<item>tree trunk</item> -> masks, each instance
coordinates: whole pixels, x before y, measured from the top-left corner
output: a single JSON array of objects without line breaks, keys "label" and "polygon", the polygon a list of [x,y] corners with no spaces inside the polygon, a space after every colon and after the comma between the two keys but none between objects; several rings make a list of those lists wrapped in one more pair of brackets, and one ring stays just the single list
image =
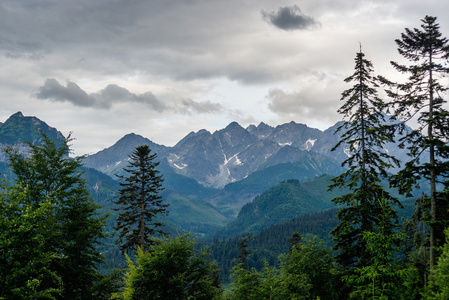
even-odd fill
[{"label": "tree trunk", "polygon": [[435,149],[433,138],[433,108],[434,104],[433,93],[433,85],[432,62],[432,50],[430,50],[429,59],[429,117],[430,121],[428,123],[428,138],[430,142],[429,156],[430,170],[430,185],[431,215],[431,219],[429,227],[430,229],[430,248],[429,250],[430,270],[431,277],[432,275],[435,263],[435,232],[436,210],[436,182],[435,159]]}]

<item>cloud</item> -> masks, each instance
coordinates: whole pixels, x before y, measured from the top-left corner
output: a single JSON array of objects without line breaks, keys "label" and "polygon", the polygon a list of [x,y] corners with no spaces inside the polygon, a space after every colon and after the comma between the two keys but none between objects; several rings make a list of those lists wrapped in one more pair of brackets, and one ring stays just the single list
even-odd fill
[{"label": "cloud", "polygon": [[164,111],[168,107],[158,99],[156,97],[152,92],[146,92],[142,94],[134,94],[130,92],[126,89],[114,84],[110,84],[104,89],[99,92],[100,93],[93,94],[96,99],[98,99],[98,102],[104,105],[108,108],[114,103],[127,102],[133,102],[145,104],[149,106],[154,110],[160,112]]},{"label": "cloud", "polygon": [[150,92],[148,92],[141,94],[134,94],[126,89],[114,84],[111,84],[99,92],[89,94],[80,88],[76,83],[68,81],[66,86],[61,85],[56,79],[50,78],[45,81],[43,86],[39,87],[37,93],[34,94],[35,97],[42,100],[51,100],[59,102],[69,102],[76,106],[106,109],[110,109],[114,103],[132,102],[145,104],[154,110],[160,112],[164,111],[167,108],[165,104],[158,100],[154,94]]},{"label": "cloud", "polygon": [[75,83],[71,82],[67,82],[66,87],[62,86],[57,80],[50,78],[45,81],[43,86],[39,87],[39,91],[34,95],[39,99],[49,99],[60,102],[70,102],[77,106],[87,107],[95,105],[96,101],[92,96],[90,96],[84,91]]},{"label": "cloud", "polygon": [[340,104],[338,99],[340,98],[340,85],[336,82],[309,82],[307,88],[297,91],[288,92],[278,88],[270,89],[267,96],[269,110],[277,114],[283,119],[287,120],[292,119],[300,120],[301,122],[317,124],[320,123],[327,124],[331,124],[338,120],[336,112]]},{"label": "cloud", "polygon": [[262,11],[262,16],[264,20],[283,30],[289,31],[292,30],[302,30],[307,29],[316,28],[321,26],[319,22],[315,21],[313,18],[302,13],[301,9],[295,5],[288,7],[280,7],[277,12],[275,11],[269,12]]},{"label": "cloud", "polygon": [[179,108],[178,109],[179,112],[185,114],[206,113],[213,113],[220,112],[224,110],[223,106],[218,103],[214,103],[209,101],[201,102],[197,102],[191,99],[183,99]]}]

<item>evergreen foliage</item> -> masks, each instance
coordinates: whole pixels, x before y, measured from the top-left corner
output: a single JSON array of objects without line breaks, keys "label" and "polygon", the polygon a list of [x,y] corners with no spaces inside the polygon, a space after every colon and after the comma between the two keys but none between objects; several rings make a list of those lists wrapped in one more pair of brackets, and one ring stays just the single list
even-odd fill
[{"label": "evergreen foliage", "polygon": [[346,102],[337,111],[349,120],[337,129],[337,131],[344,130],[341,139],[333,149],[334,150],[343,145],[348,147],[348,157],[341,165],[347,167],[347,171],[333,178],[333,183],[329,186],[330,190],[339,187],[346,187],[350,192],[342,196],[337,197],[332,200],[335,204],[345,206],[337,213],[340,223],[332,232],[336,242],[335,249],[340,251],[338,257],[341,263],[347,267],[360,266],[366,266],[370,260],[370,254],[367,250],[366,242],[363,238],[363,232],[373,232],[380,222],[381,210],[377,200],[385,196],[393,202],[398,203],[396,199],[390,197],[389,193],[380,184],[382,179],[387,177],[387,169],[394,166],[399,161],[384,151],[384,145],[389,142],[393,142],[393,138],[385,124],[384,114],[382,113],[383,101],[378,97],[376,88],[378,87],[377,78],[372,76],[373,66],[371,62],[366,59],[364,53],[360,50],[357,54],[355,60],[355,72],[344,80],[348,83],[354,82],[354,86],[343,92],[341,100]]},{"label": "evergreen foliage", "polygon": [[49,246],[50,239],[56,236],[55,205],[51,203],[50,199],[45,200],[35,207],[31,206],[27,200],[27,190],[18,185],[9,187],[2,181],[2,192],[0,196],[0,279],[0,299],[55,299],[62,294],[62,278],[51,265],[60,259],[60,254],[52,251]]},{"label": "evergreen foliage", "polygon": [[135,264],[128,258],[129,270],[126,275],[126,285],[125,290],[116,298],[141,300],[150,299],[201,299],[208,300],[217,299],[221,293],[221,286],[216,265],[208,259],[209,254],[206,248],[198,252],[194,250],[195,241],[188,234],[169,239],[158,240],[149,247],[148,251],[144,252],[138,248]]},{"label": "evergreen foliage", "polygon": [[338,299],[341,286],[339,280],[341,273],[338,266],[335,261],[330,249],[324,246],[323,242],[312,236],[307,236],[298,244],[293,246],[290,252],[279,256],[280,265],[279,269],[270,267],[266,261],[261,272],[253,268],[248,270],[242,262],[238,262],[234,267],[232,271],[232,276],[233,280],[231,289],[226,295],[228,299]]},{"label": "evergreen foliage", "polygon": [[143,252],[148,245],[152,245],[155,234],[163,235],[167,234],[160,228],[164,225],[155,217],[160,214],[168,214],[167,210],[168,204],[164,204],[160,193],[163,189],[162,185],[163,179],[156,168],[160,163],[155,161],[157,154],[152,153],[148,145],[142,145],[137,147],[130,157],[128,167],[123,170],[129,174],[127,177],[123,176],[117,176],[122,179],[119,199],[115,203],[120,206],[115,210],[120,212],[117,221],[115,228],[119,233],[119,238],[117,243],[122,243],[120,248],[122,252],[131,250],[135,250],[139,245]]},{"label": "evergreen foliage", "polygon": [[[99,241],[105,237],[103,229],[106,218],[98,213],[98,207],[89,195],[80,169],[83,157],[69,158],[69,149],[70,136],[64,141],[63,145],[58,145],[42,132],[42,143],[35,145],[28,143],[30,150],[28,155],[20,154],[16,149],[10,148],[6,150],[10,166],[16,177],[16,188],[20,195],[15,216],[29,223],[29,234],[36,236],[37,240],[31,240],[30,243],[38,243],[35,250],[27,256],[23,256],[14,263],[19,264],[24,260],[42,255],[46,257],[48,265],[40,268],[39,272],[53,274],[60,280],[60,285],[54,288],[61,292],[56,299],[82,299],[91,298],[95,291],[95,284],[101,277],[98,271],[98,265],[103,262],[103,257],[98,250]],[[31,284],[37,289],[40,285],[40,277],[31,282],[18,282],[24,286]],[[36,218],[35,214],[43,214],[42,219]],[[13,197],[8,205],[18,201]],[[28,236],[22,236],[21,241],[28,240]]]},{"label": "evergreen foliage", "polygon": [[449,227],[445,229],[446,241],[442,249],[442,252],[438,259],[434,274],[434,284],[433,288],[435,291],[435,299],[449,299]]},{"label": "evergreen foliage", "polygon": [[279,288],[275,289],[281,295],[285,295],[280,299],[337,299],[341,288],[341,283],[339,280],[341,273],[340,269],[336,263],[330,248],[326,247],[323,242],[315,236],[307,235],[303,240],[296,245],[294,245],[289,253],[280,256],[280,269]]},{"label": "evergreen foliage", "polygon": [[[387,94],[393,99],[388,105],[393,109],[393,117],[405,122],[414,121],[418,124],[417,128],[407,133],[400,141],[400,147],[407,147],[410,158],[401,171],[392,177],[392,184],[398,187],[401,193],[410,193],[413,188],[424,180],[430,180],[430,222],[428,223],[430,231],[430,270],[432,270],[436,260],[435,251],[437,230],[435,226],[439,218],[438,213],[438,201],[437,184],[449,176],[449,147],[447,143],[449,135],[449,112],[443,105],[447,102],[443,97],[449,89],[440,78],[447,76],[449,72],[449,43],[447,38],[442,37],[436,17],[426,16],[422,20],[421,28],[407,29],[396,42],[399,53],[411,63],[407,65],[403,65],[396,62],[390,62],[397,71],[408,76],[406,83],[393,83],[384,78],[383,80],[388,86]],[[399,132],[404,130],[404,122],[398,125]]]},{"label": "evergreen foliage", "polygon": [[371,260],[369,264],[355,269],[351,274],[346,276],[345,279],[352,288],[351,299],[363,299],[367,298],[380,299],[399,299],[401,295],[401,287],[403,280],[404,272],[399,269],[397,254],[399,250],[399,246],[404,238],[394,230],[396,226],[392,223],[395,213],[388,201],[382,198],[378,200],[382,210],[382,217],[381,222],[376,229],[376,231],[367,231],[363,232],[363,238],[366,242],[367,251],[371,256]]},{"label": "evergreen foliage", "polygon": [[285,180],[277,185],[269,189],[260,195],[255,197],[254,200],[244,205],[241,209],[236,219],[232,221],[222,229],[217,232],[216,236],[229,236],[247,233],[256,232],[279,223],[286,222],[295,217],[321,211],[333,207],[331,199],[342,194],[342,190],[336,188],[332,192],[326,191],[326,187],[331,183],[332,176],[328,175],[323,175],[305,182],[300,182],[297,180]]},{"label": "evergreen foliage", "polygon": [[[319,236],[322,239],[329,245],[329,233],[338,223],[336,216],[338,209],[330,209],[322,212],[295,217],[287,222],[271,226],[258,232],[253,234],[252,238],[248,240],[247,244],[248,254],[245,261],[249,269],[254,268],[259,271],[263,270],[265,260],[271,266],[278,266],[278,256],[289,251],[289,240],[293,233],[297,232],[301,235],[311,234]],[[210,242],[210,247],[211,257],[216,261],[221,270],[222,281],[229,284],[231,271],[233,267],[233,261],[239,254],[239,250],[241,242],[241,237],[235,236],[224,239],[213,238]]]}]

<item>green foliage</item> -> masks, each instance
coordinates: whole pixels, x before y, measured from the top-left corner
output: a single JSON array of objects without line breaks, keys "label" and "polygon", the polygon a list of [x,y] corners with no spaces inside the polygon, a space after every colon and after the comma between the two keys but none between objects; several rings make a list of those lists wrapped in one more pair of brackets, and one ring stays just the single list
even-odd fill
[{"label": "green foliage", "polygon": [[142,145],[137,147],[130,157],[129,166],[123,170],[129,174],[127,177],[123,176],[117,176],[124,181],[119,184],[122,186],[119,199],[115,202],[120,207],[114,210],[120,211],[115,228],[119,233],[119,238],[117,243],[122,243],[120,248],[122,252],[126,251],[133,250],[138,246],[145,252],[145,247],[154,243],[152,236],[156,234],[163,235],[167,234],[160,228],[164,225],[155,217],[160,214],[168,214],[166,210],[169,204],[162,204],[162,197],[159,193],[163,190],[162,183],[163,179],[156,168],[160,163],[154,161],[157,157],[157,153],[151,153],[151,149],[146,145]]},{"label": "green foliage", "polygon": [[[249,268],[254,268],[261,271],[264,266],[263,261],[267,261],[271,267],[278,265],[277,259],[280,254],[290,251],[288,242],[293,233],[297,231],[302,235],[311,234],[319,236],[322,239],[329,243],[330,239],[329,233],[338,223],[338,219],[336,218],[337,208],[325,211],[296,217],[287,222],[271,226],[256,233],[252,237],[248,242],[248,247],[251,251],[247,257],[246,262]],[[239,253],[240,238],[237,236],[220,240],[216,238],[211,241],[210,249],[212,258],[218,263],[221,270],[222,279],[224,283],[228,283],[231,270],[233,266],[233,260]]]},{"label": "green foliage", "polygon": [[2,182],[2,192],[0,196],[0,210],[1,214],[0,221],[0,297],[7,299],[52,299],[61,294],[61,276],[52,268],[52,264],[60,258],[57,253],[52,252],[48,247],[49,239],[55,236],[55,220],[54,215],[55,207],[49,199],[42,202],[35,208],[27,203],[27,190],[19,186],[6,187]]},{"label": "green foliage", "polygon": [[[449,176],[449,147],[447,143],[449,134],[449,112],[444,105],[447,101],[442,97],[449,91],[446,83],[441,79],[449,74],[449,42],[446,38],[442,37],[436,17],[426,16],[422,21],[421,28],[407,29],[396,42],[399,53],[409,61],[409,65],[403,65],[396,62],[391,62],[393,66],[398,72],[407,75],[407,81],[403,83],[393,83],[384,78],[383,80],[388,86],[387,94],[393,99],[388,105],[393,109],[393,117],[405,122],[412,121],[417,124],[417,128],[407,132],[400,140],[400,147],[407,148],[410,159],[396,175],[392,176],[392,184],[399,188],[400,192],[409,194],[423,179],[430,181],[430,220],[429,224],[430,234],[430,270],[432,270],[436,259],[435,247],[438,246],[436,236],[438,229],[434,226],[438,220],[437,183]],[[399,132],[403,132],[405,124],[401,123],[397,125]]]},{"label": "green foliage", "polygon": [[170,202],[170,219],[186,232],[193,232],[204,235],[213,233],[224,226],[228,221],[214,206],[204,201],[197,199],[188,197],[172,190],[166,190],[161,194],[168,204]]},{"label": "green foliage", "polygon": [[398,299],[402,291],[401,287],[404,271],[399,269],[396,256],[398,249],[398,245],[402,242],[403,238],[399,233],[392,233],[395,227],[392,223],[392,219],[395,214],[387,200],[381,198],[379,202],[382,209],[382,220],[375,232],[371,231],[367,231],[363,232],[363,238],[366,242],[367,251],[371,256],[371,261],[366,265],[351,270],[351,274],[345,277],[348,284],[352,287],[351,298],[356,299]]},{"label": "green foliage", "polygon": [[342,93],[341,101],[346,101],[337,112],[348,118],[348,122],[344,123],[337,131],[345,129],[341,139],[332,150],[344,145],[349,149],[348,158],[341,164],[349,169],[333,179],[330,189],[346,187],[350,193],[337,197],[332,200],[335,204],[344,206],[338,213],[338,217],[341,222],[332,232],[336,242],[335,249],[340,251],[338,257],[341,263],[347,267],[366,265],[370,258],[365,241],[362,236],[363,232],[372,232],[380,220],[381,209],[376,200],[385,197],[398,204],[396,199],[390,197],[389,193],[381,186],[381,180],[387,177],[387,169],[399,163],[396,159],[384,151],[384,144],[394,141],[385,123],[384,116],[382,112],[383,102],[377,95],[378,80],[370,74],[374,71],[372,63],[364,58],[364,53],[360,50],[355,59],[355,73],[344,80],[347,82],[354,82],[354,86]]},{"label": "green foliage", "polygon": [[287,180],[270,189],[258,196],[251,202],[243,206],[236,219],[230,223],[222,230],[217,234],[222,235],[233,235],[259,231],[272,225],[288,221],[296,216],[309,214],[327,209],[332,207],[331,201],[332,197],[339,194],[337,190],[333,193],[326,192],[326,187],[330,182],[332,176],[325,175],[300,184],[297,180]]},{"label": "green foliage", "polygon": [[243,263],[239,263],[233,268],[231,277],[233,278],[232,290],[228,295],[231,299],[240,300],[261,299],[265,298],[261,286],[261,281],[259,272],[254,269],[248,270]]},{"label": "green foliage", "polygon": [[339,280],[340,274],[339,268],[329,248],[325,247],[323,241],[313,236],[308,235],[304,238],[296,245],[294,245],[289,253],[280,256],[280,270],[279,287],[275,290],[281,295],[286,294],[280,299],[336,299],[341,288]]},{"label": "green foliage", "polygon": [[433,281],[429,289],[434,296],[428,298],[432,299],[436,299],[440,300],[449,299],[449,226],[445,231],[446,238],[446,242],[442,248],[442,252],[438,259],[433,276]]},{"label": "green foliage", "polygon": [[264,267],[261,272],[254,269],[248,270],[242,262],[235,265],[232,271],[233,282],[231,291],[227,295],[229,299],[334,299],[338,298],[341,287],[339,283],[340,273],[329,248],[324,247],[323,242],[314,237],[308,236],[292,248],[288,254],[284,254],[279,257],[280,265],[279,269],[268,266],[268,262],[264,261]]},{"label": "green foliage", "polygon": [[[60,282],[54,289],[62,291],[58,299],[78,299],[93,298],[95,283],[99,278],[98,265],[103,262],[103,257],[97,248],[99,241],[105,237],[103,230],[105,218],[97,212],[99,207],[94,204],[87,191],[84,180],[80,171],[82,157],[68,158],[70,137],[66,139],[62,145],[58,145],[42,132],[42,143],[35,145],[28,143],[29,155],[25,156],[12,148],[7,149],[10,166],[16,177],[16,184],[15,189],[21,193],[19,209],[16,213],[17,218],[25,218],[29,225],[30,236],[39,233],[35,239],[30,241],[39,245],[31,252],[18,258],[16,263],[20,264],[25,260],[39,258],[44,254],[46,266],[40,266],[33,264],[41,274],[53,274]],[[47,284],[44,279],[31,277],[30,281],[16,282],[20,286],[40,290],[40,282]],[[15,238],[12,247],[19,247],[23,241],[29,241],[27,236],[21,236],[22,231],[12,232]],[[45,212],[41,218],[34,216]],[[9,275],[15,277],[16,272]],[[39,231],[45,229],[45,233]]]},{"label": "green foliage", "polygon": [[136,256],[136,263],[133,263],[128,257],[129,270],[126,274],[126,287],[122,294],[117,296],[118,298],[143,300],[148,299],[202,299],[207,300],[214,299],[218,299],[221,293],[218,271],[215,264],[208,259],[208,253],[206,249],[197,253],[194,249],[195,241],[188,235],[184,235],[170,239],[157,240],[156,244],[151,245],[147,252],[143,252],[139,247]]}]

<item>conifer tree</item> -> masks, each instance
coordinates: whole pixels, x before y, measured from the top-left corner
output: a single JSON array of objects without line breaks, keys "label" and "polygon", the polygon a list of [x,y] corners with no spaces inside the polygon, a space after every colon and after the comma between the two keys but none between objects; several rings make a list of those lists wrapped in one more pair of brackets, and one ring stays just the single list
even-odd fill
[{"label": "conifer tree", "polygon": [[[407,132],[401,140],[400,147],[407,147],[410,159],[392,179],[392,184],[399,188],[400,192],[408,194],[420,183],[425,180],[430,181],[430,220],[429,224],[430,238],[430,271],[435,266],[436,228],[438,220],[438,203],[437,184],[449,175],[449,148],[447,144],[449,135],[449,111],[442,106],[447,101],[443,99],[449,88],[440,79],[449,74],[449,44],[447,39],[443,38],[435,17],[427,16],[422,20],[421,29],[406,29],[396,41],[399,53],[411,63],[407,65],[403,65],[396,62],[390,62],[397,71],[408,76],[406,83],[394,83],[383,78],[384,82],[388,85],[387,93],[393,100],[388,104],[393,110],[393,116],[405,123],[412,121],[419,125],[413,130]],[[400,124],[399,131],[403,132],[406,125]]]},{"label": "conifer tree", "polygon": [[115,229],[119,231],[119,236],[118,243],[123,243],[120,248],[122,252],[129,250],[135,250],[139,245],[142,251],[145,251],[147,245],[154,244],[152,236],[156,234],[163,235],[167,234],[160,228],[164,225],[157,220],[157,216],[164,213],[167,214],[167,210],[168,204],[164,204],[160,193],[163,189],[162,185],[163,179],[156,168],[160,163],[155,161],[157,153],[151,153],[151,149],[146,145],[142,145],[137,147],[129,157],[130,158],[128,168],[123,169],[130,175],[126,176],[117,176],[123,180],[120,184],[123,188],[119,191],[120,197],[115,203],[121,206],[115,210],[120,212]]},{"label": "conifer tree", "polygon": [[351,298],[356,299],[367,299],[372,297],[372,299],[398,299],[401,293],[402,273],[397,266],[397,261],[398,245],[402,244],[404,238],[401,234],[394,231],[396,226],[392,222],[392,218],[395,213],[393,209],[386,199],[377,199],[382,209],[382,218],[376,231],[370,232],[363,232],[363,237],[367,244],[367,251],[371,253],[372,261],[370,265],[355,269],[353,274],[343,277],[352,289]]},{"label": "conifer tree", "polygon": [[435,293],[435,299],[441,299],[441,300],[449,298],[449,226],[444,231],[446,237],[446,241],[442,248],[442,252],[437,261],[435,269],[434,280],[432,288]]},{"label": "conifer tree", "polygon": [[26,194],[28,190],[18,184],[14,186],[8,186],[5,180],[0,182],[0,299],[39,299],[55,297],[62,294],[62,284],[61,277],[52,267],[59,258],[59,253],[54,252],[48,245],[50,240],[55,237],[56,227],[55,205],[48,199],[35,207],[29,204]]},{"label": "conifer tree", "polygon": [[221,299],[221,286],[219,278],[219,271],[216,264],[209,259],[209,254],[207,248],[201,251],[195,250],[196,241],[188,234],[169,239],[162,239],[150,246],[150,251],[144,252],[138,247],[135,263],[128,258],[129,270],[126,274],[126,285],[122,295],[126,299],[136,299],[140,300],[151,299],[202,299],[206,300]]},{"label": "conifer tree", "polygon": [[347,167],[347,171],[338,176],[333,178],[333,183],[328,187],[332,189],[345,187],[351,192],[331,200],[336,204],[345,206],[336,214],[340,222],[332,232],[336,240],[335,249],[339,250],[338,259],[346,267],[360,266],[367,265],[371,259],[370,254],[366,249],[366,242],[362,237],[362,232],[372,232],[380,221],[381,215],[381,209],[377,200],[383,197],[391,200],[388,201],[396,202],[381,185],[381,180],[387,178],[387,169],[398,163],[396,159],[384,151],[385,143],[392,142],[392,138],[385,123],[385,117],[382,112],[383,102],[378,96],[376,88],[378,87],[377,78],[372,75],[373,69],[372,63],[365,59],[365,54],[360,50],[355,57],[355,72],[344,80],[348,83],[354,82],[354,86],[343,92],[341,100],[345,102],[338,111],[348,120],[336,130],[343,131],[341,139],[333,149],[334,150],[341,146],[347,146],[348,157],[341,165]]},{"label": "conifer tree", "polygon": [[[97,247],[101,240],[106,236],[104,232],[105,217],[99,214],[98,207],[88,193],[85,180],[80,169],[83,157],[69,158],[71,137],[66,138],[62,145],[58,145],[42,132],[42,141],[38,144],[28,143],[29,149],[28,155],[19,153],[17,149],[11,148],[7,149],[7,153],[10,167],[17,178],[17,188],[22,191],[25,198],[23,204],[27,206],[33,213],[37,213],[45,205],[51,206],[51,216],[45,217],[53,220],[51,229],[42,239],[40,250],[51,255],[52,259],[49,269],[61,279],[61,299],[92,299],[96,282],[100,275],[98,267],[104,259]],[[34,226],[38,228],[44,225],[48,222],[35,220]]]}]

